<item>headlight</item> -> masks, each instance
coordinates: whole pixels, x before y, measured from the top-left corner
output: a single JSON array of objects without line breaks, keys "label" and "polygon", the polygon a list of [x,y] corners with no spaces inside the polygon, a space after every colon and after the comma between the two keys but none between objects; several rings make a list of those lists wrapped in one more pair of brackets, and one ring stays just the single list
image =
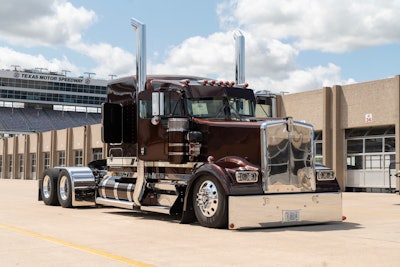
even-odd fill
[{"label": "headlight", "polygon": [[333,170],[318,170],[317,173],[317,180],[319,181],[323,181],[334,180],[335,178],[335,174]]},{"label": "headlight", "polygon": [[254,183],[258,181],[258,172],[256,171],[236,171],[235,175],[237,183]]}]

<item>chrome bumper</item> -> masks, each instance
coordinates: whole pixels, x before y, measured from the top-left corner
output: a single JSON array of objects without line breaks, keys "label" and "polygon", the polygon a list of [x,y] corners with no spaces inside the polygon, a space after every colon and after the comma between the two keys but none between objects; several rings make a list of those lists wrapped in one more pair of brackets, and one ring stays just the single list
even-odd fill
[{"label": "chrome bumper", "polygon": [[318,193],[278,194],[247,196],[229,196],[228,227],[230,229],[256,228],[279,227],[293,225],[297,225],[316,224],[330,222],[342,222],[342,195],[339,191],[333,193]]}]

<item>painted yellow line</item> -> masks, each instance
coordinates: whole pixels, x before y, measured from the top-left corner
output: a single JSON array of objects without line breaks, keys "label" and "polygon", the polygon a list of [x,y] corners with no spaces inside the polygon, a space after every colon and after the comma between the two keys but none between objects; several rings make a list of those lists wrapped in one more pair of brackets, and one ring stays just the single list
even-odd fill
[{"label": "painted yellow line", "polygon": [[102,251],[88,247],[75,244],[50,237],[18,228],[6,225],[0,223],[0,227],[9,230],[20,233],[37,238],[48,241],[68,247],[91,253],[97,255],[117,261],[135,266],[142,267],[150,267],[154,265],[151,265],[147,264],[129,259]]}]

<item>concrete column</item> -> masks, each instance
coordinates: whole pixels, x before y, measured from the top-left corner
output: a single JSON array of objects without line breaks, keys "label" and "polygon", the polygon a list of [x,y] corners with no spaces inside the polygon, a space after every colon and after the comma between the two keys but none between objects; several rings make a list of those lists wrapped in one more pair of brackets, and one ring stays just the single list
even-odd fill
[{"label": "concrete column", "polygon": [[84,138],[83,143],[84,141],[83,148],[83,166],[87,166],[87,165],[91,160],[92,156],[91,149],[91,142],[92,136],[91,131],[91,127],[90,125],[86,125],[85,127],[84,125]]},{"label": "concrete column", "polygon": [[[2,163],[2,177],[0,177],[1,178],[9,178],[8,175],[7,163],[8,159],[7,154],[8,148],[8,144],[7,139],[3,139],[3,147],[2,156],[3,154]],[[6,173],[7,175],[7,176],[5,175]]]},{"label": "concrete column", "polygon": [[346,175],[346,171],[345,146],[344,148],[345,140],[345,129],[342,129],[341,124],[341,112],[342,90],[341,86],[337,85],[333,87],[332,94],[332,167],[336,174],[339,183],[342,190],[346,189],[345,188]]},{"label": "concrete column", "polygon": [[68,128],[67,131],[66,143],[65,150],[66,162],[66,166],[74,166],[74,162],[73,148],[72,150],[73,144],[73,130],[72,128]]},{"label": "concrete column", "polygon": [[51,138],[50,155],[50,167],[54,167],[58,165],[57,160],[57,155],[56,151],[57,145],[57,132],[58,131],[54,130],[52,131],[51,132]]},{"label": "concrete column", "polygon": [[31,166],[32,164],[30,156],[30,139],[29,135],[25,135],[24,138],[25,142],[24,149],[24,153],[23,158],[24,156],[24,165],[25,163],[24,170],[24,175],[23,179],[29,179],[31,175]]},{"label": "concrete column", "polygon": [[103,143],[103,147],[102,154],[103,155],[102,158],[105,159],[108,157],[108,151],[109,147],[107,143]]},{"label": "concrete column", "polygon": [[13,142],[12,160],[12,175],[13,179],[18,179],[19,177],[19,168],[17,171],[18,165],[18,138],[19,137],[15,136],[13,138],[12,136]]},{"label": "concrete column", "polygon": [[[396,80],[397,86],[395,103],[397,112],[397,117],[395,120],[395,153],[396,151],[395,160],[396,162],[400,162],[400,77],[398,74],[395,78]],[[396,177],[396,191],[400,193],[400,177]],[[396,164],[396,173],[400,173],[400,164]]]},{"label": "concrete column", "polygon": [[37,133],[37,145],[36,162],[37,166],[36,167],[36,180],[38,180],[44,169],[44,164],[43,153],[42,146],[43,148],[42,141],[43,143],[42,133]]},{"label": "concrete column", "polygon": [[332,88],[328,87],[325,87],[322,89],[323,93],[323,112],[322,135],[323,158],[323,164],[332,168],[333,164],[333,160],[332,133],[332,109],[333,111],[332,104]]},{"label": "concrete column", "polygon": [[285,114],[286,115],[282,115],[285,113],[283,109],[283,100],[281,95],[277,95],[276,98],[276,113],[277,117],[283,117],[287,115]]}]

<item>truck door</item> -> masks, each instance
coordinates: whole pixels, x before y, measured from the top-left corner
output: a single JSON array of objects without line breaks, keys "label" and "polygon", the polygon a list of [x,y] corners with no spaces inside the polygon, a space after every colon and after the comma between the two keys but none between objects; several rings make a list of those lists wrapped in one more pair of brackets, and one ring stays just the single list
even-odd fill
[{"label": "truck door", "polygon": [[181,98],[179,92],[174,91],[156,92],[148,90],[139,93],[139,103],[140,105],[138,125],[138,139],[139,159],[153,161],[168,161],[168,135],[167,131],[168,123],[168,118],[179,116],[182,116],[182,104],[180,100]]}]

